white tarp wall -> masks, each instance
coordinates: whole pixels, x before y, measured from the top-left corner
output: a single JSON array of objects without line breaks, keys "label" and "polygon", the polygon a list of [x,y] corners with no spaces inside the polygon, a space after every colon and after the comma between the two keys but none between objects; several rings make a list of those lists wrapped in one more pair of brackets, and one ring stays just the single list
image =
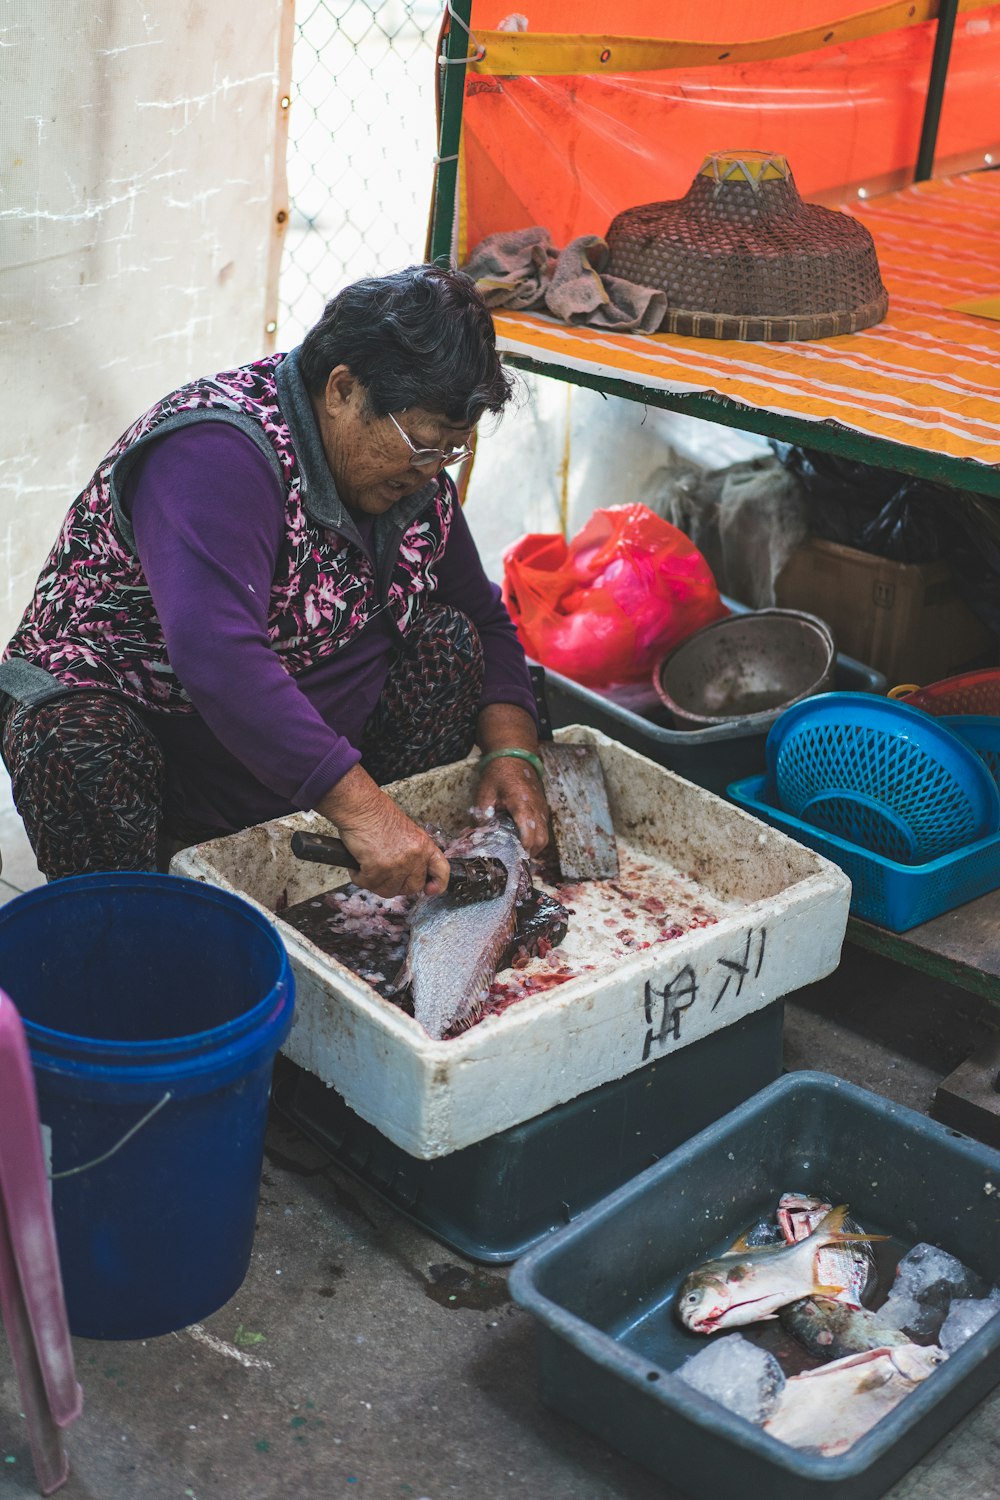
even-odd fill
[{"label": "white tarp wall", "polygon": [[0,5],[0,65],[5,100],[0,129],[0,343],[5,407],[0,438],[0,647],[11,636],[68,505],[121,431],[153,401],[187,379],[259,356],[271,348],[280,244],[285,222],[284,153],[292,27],[291,0],[4,0]]}]

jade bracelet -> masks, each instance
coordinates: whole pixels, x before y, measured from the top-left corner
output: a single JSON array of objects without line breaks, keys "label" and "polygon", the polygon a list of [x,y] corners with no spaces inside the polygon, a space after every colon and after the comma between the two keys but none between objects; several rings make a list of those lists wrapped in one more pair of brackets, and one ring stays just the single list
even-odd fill
[{"label": "jade bracelet", "polygon": [[533,767],[540,779],[544,781],[544,766],[540,756],[530,751],[519,748],[506,748],[493,750],[481,756],[478,765],[480,772],[491,761],[500,757],[512,757],[525,760]]}]

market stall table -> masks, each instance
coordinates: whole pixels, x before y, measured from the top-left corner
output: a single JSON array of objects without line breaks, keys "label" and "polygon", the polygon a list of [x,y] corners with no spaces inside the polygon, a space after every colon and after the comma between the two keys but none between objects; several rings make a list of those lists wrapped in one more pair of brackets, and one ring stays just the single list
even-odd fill
[{"label": "market stall table", "polygon": [[[956,304],[997,293],[1000,258],[1000,174],[981,172],[921,183],[848,208],[871,229],[891,301],[884,322],[861,333],[805,343],[757,343],[612,333],[572,327],[535,314],[496,314],[499,341],[512,364],[599,390],[914,475],[990,497],[1000,497],[1000,321],[956,309]],[[852,917],[847,939],[1000,1002],[1000,955],[995,944],[1000,894],[995,892],[909,932],[895,935]]]},{"label": "market stall table", "polygon": [[885,321],[857,334],[799,343],[748,342],[612,332],[569,326],[545,315],[495,313],[498,341],[511,364],[617,395],[981,493],[1000,497],[1000,321],[954,309],[954,304],[997,293],[1000,240],[1000,174],[982,172],[920,183],[869,201],[843,205],[872,231],[890,301]]},{"label": "market stall table", "polygon": [[894,933],[856,917],[849,918],[847,940],[856,944],[1000,1004],[1000,889],[994,891],[903,933]]}]

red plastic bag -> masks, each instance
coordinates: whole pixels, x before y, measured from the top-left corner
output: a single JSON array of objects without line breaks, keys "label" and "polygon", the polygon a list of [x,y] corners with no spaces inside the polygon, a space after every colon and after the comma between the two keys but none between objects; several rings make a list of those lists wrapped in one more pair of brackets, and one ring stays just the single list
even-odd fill
[{"label": "red plastic bag", "polygon": [[527,534],[504,553],[503,596],[526,652],[534,659],[584,685],[598,687],[649,680],[656,663],[691,633],[727,613],[707,562],[688,537],[641,504],[629,504],[596,510],[578,535],[568,543],[560,534]]}]

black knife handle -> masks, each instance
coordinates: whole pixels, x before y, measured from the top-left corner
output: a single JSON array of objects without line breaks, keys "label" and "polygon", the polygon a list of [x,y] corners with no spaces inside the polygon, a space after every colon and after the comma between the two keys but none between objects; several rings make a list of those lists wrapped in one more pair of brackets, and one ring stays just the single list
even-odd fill
[{"label": "black knife handle", "polygon": [[331,836],[296,831],[291,834],[291,848],[293,855],[304,860],[356,870],[360,869],[360,863],[350,852],[341,840]]}]

